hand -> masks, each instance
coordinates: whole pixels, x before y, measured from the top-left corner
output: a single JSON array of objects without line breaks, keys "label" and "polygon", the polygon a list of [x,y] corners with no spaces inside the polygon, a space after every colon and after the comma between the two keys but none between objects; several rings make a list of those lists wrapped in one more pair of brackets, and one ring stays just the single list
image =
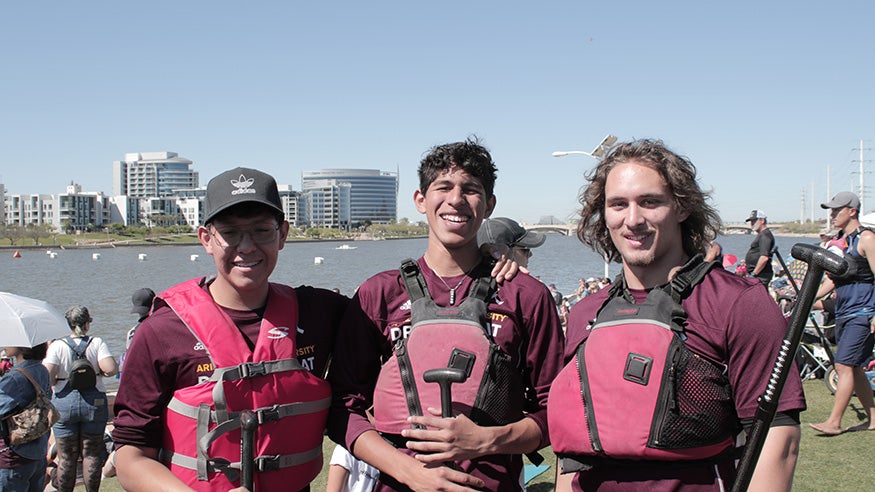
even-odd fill
[{"label": "hand", "polygon": [[873,316],[873,317],[870,321],[870,332],[875,333],[875,316]]},{"label": "hand", "polygon": [[408,475],[404,483],[408,487],[414,491],[446,491],[455,492],[460,491],[464,492],[481,490],[486,485],[482,480],[467,473],[444,466],[432,466],[424,464],[414,475]]},{"label": "hand", "polygon": [[469,460],[488,454],[488,445],[490,438],[487,429],[477,425],[463,414],[453,418],[440,418],[441,410],[429,407],[428,412],[435,416],[413,416],[408,418],[408,423],[426,426],[426,429],[406,429],[402,430],[402,436],[412,440],[407,442],[407,448],[416,452],[415,458],[424,463],[433,465],[451,461]]},{"label": "hand", "polygon": [[487,243],[481,246],[481,251],[484,255],[489,256],[496,260],[496,263],[492,270],[491,275],[495,278],[497,283],[500,284],[505,280],[511,280],[520,272],[527,274],[529,273],[528,269],[520,266],[512,257],[512,250],[507,245]]}]

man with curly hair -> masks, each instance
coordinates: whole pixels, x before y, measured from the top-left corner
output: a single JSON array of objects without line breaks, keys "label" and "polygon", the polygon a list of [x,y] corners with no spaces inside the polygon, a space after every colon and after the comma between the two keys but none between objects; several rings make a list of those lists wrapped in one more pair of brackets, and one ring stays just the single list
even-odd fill
[{"label": "man with curly hair", "polygon": [[[617,145],[588,176],[580,200],[583,207],[578,228],[578,238],[599,253],[623,265],[619,284],[582,299],[572,310],[567,326],[566,363],[574,364],[578,349],[591,335],[598,313],[608,300],[621,297],[638,307],[652,291],[669,283],[677,273],[701,265],[701,257],[722,226],[717,212],[708,202],[709,194],[700,188],[693,163],[668,149],[661,141],[641,140]],[[615,459],[599,454],[571,457],[588,463],[558,490],[649,490],[725,490],[732,485],[734,477],[734,442],[738,429],[751,427],[757,407],[757,399],[763,392],[787,326],[778,307],[756,280],[737,277],[721,268],[712,268],[680,303],[687,316],[682,338],[684,346],[722,374],[721,386],[731,388],[727,414],[738,414],[713,424],[727,429],[720,439],[724,449],[707,448],[699,457],[689,453],[689,458],[658,461],[656,453],[634,447],[631,458]],[[752,482],[751,490],[790,490],[799,448],[799,412],[806,408],[798,372],[791,373]],[[554,381],[549,404],[551,438],[557,445],[552,413],[575,396],[580,400],[580,383],[576,390],[559,388]],[[627,402],[617,402],[611,407],[623,423],[645,418],[648,426],[652,415]],[[627,360],[627,351],[614,348],[617,357]],[[658,374],[650,376],[651,384],[661,378]],[[618,384],[636,384],[622,379]],[[579,422],[590,418],[579,414]]]}]

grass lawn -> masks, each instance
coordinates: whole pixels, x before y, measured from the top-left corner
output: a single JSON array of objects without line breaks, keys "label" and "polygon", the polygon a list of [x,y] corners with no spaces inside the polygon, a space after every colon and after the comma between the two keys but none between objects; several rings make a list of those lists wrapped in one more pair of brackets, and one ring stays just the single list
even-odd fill
[{"label": "grass lawn", "polygon": [[[805,492],[826,491],[837,492],[863,490],[871,487],[873,468],[872,451],[875,447],[875,432],[848,433],[833,437],[820,436],[806,424],[813,422],[820,422],[826,419],[831,409],[833,398],[821,380],[811,380],[804,383],[808,410],[802,414],[802,439],[800,456],[795,475],[794,491]],[[529,492],[548,492],[553,490],[554,466],[528,485]],[[321,475],[310,485],[313,492],[325,491],[327,464],[334,446],[327,438],[323,446],[326,464]],[[855,398],[847,411],[843,423],[847,427],[865,418]],[[115,479],[107,479],[100,489],[110,492],[123,490]],[[541,452],[545,457],[545,463],[555,464],[555,456],[548,449]],[[76,492],[85,490],[83,486],[77,486]]]}]

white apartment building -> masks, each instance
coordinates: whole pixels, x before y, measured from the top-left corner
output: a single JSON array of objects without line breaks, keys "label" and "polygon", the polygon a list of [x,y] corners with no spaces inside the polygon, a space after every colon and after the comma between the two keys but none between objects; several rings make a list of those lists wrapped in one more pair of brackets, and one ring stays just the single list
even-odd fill
[{"label": "white apartment building", "polygon": [[199,177],[196,171],[191,170],[192,161],[178,156],[175,152],[162,151],[158,152],[126,153],[123,161],[114,161],[112,165],[113,173],[113,195],[118,196],[125,195],[137,198],[162,197],[173,196],[180,189],[198,188],[199,182]]},{"label": "white apartment building", "polygon": [[350,227],[350,193],[352,186],[349,182],[330,179],[311,179],[302,182],[302,193],[304,194],[306,207],[305,211],[307,219],[305,224],[311,227],[347,229]]},{"label": "white apartment building", "polygon": [[309,171],[302,173],[302,193],[306,196],[309,225],[316,227],[354,227],[368,222],[385,224],[397,220],[398,174],[374,169],[325,169],[317,171]]}]

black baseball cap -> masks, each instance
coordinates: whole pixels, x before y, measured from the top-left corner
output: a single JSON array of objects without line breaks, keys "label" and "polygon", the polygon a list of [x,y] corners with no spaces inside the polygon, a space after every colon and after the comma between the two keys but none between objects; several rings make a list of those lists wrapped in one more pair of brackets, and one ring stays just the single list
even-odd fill
[{"label": "black baseball cap", "polygon": [[132,295],[131,300],[132,306],[131,313],[136,313],[142,316],[150,311],[155,294],[154,290],[147,288],[142,288],[135,291]]},{"label": "black baseball cap", "polygon": [[248,168],[238,167],[231,170],[223,172],[209,181],[204,202],[204,224],[208,223],[218,214],[233,206],[243,203],[252,202],[262,204],[281,215],[284,213],[276,182],[272,176],[258,170]]},{"label": "black baseball cap", "polygon": [[534,248],[543,244],[547,237],[543,234],[532,231],[528,231],[515,221],[509,218],[500,217],[484,220],[478,232],[478,244],[481,245],[486,243],[499,244],[504,244],[509,247],[528,248]]}]

